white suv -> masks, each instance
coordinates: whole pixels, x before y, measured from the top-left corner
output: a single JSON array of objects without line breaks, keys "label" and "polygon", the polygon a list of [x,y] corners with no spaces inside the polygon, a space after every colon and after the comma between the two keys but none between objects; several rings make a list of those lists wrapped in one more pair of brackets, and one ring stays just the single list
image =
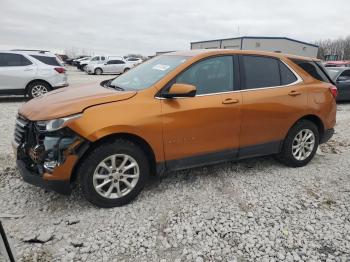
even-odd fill
[{"label": "white suv", "polygon": [[88,64],[86,68],[86,72],[89,74],[101,75],[102,74],[120,74],[125,72],[134,67],[134,65],[125,61],[124,61],[122,57],[121,59],[112,59],[104,63],[98,63],[100,64],[94,63],[95,64],[92,63]]},{"label": "white suv", "polygon": [[29,96],[29,98],[37,97],[57,88],[68,86],[66,70],[54,54],[42,51],[0,51],[0,95],[22,95]]}]

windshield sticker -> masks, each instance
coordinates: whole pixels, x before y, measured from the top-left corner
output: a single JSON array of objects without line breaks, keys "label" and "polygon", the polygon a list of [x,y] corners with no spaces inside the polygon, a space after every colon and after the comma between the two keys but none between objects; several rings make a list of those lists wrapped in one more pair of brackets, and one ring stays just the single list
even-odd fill
[{"label": "windshield sticker", "polygon": [[158,65],[153,66],[152,69],[164,71],[170,68],[170,66],[168,65],[156,64]]}]

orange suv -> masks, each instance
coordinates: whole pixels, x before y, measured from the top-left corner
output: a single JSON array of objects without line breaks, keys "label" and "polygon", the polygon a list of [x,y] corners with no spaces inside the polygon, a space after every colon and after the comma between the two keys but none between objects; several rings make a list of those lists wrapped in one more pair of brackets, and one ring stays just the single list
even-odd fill
[{"label": "orange suv", "polygon": [[19,169],[26,182],[67,194],[71,192],[72,185],[78,183],[87,200],[100,207],[113,207],[128,203],[139,194],[150,175],[221,162],[265,155],[275,155],[278,160],[293,168],[306,165],[314,156],[319,144],[325,142],[332,136],[336,118],[336,98],[337,90],[318,61],[310,58],[264,52],[229,50],[194,50],[172,53],[156,57],[144,63],[102,86],[67,88],[54,91],[24,104],[18,113],[13,144]]}]

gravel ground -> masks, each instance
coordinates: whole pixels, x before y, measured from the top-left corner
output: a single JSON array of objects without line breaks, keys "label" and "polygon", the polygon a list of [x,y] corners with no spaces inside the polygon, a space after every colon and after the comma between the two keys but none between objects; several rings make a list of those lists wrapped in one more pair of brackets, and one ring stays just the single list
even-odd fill
[{"label": "gravel ground", "polygon": [[[265,157],[172,173],[162,178],[154,178],[133,203],[123,207],[111,209],[100,209],[90,205],[76,192],[67,197],[23,183],[15,167],[10,145],[16,111],[22,102],[7,100],[1,102],[0,119],[2,125],[0,141],[0,217],[12,241],[19,261],[224,261],[350,261],[350,104],[338,105],[338,120],[335,137],[326,144],[322,145],[315,158],[308,166],[296,169],[285,167],[269,157]],[[70,83],[95,82],[98,77],[85,75],[76,71],[70,71]],[[108,79],[112,76],[99,76],[97,80]]]}]

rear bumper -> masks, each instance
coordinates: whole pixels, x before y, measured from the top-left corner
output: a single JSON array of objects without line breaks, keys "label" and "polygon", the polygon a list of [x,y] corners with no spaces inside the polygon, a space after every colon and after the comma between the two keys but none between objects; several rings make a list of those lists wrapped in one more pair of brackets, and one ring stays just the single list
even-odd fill
[{"label": "rear bumper", "polygon": [[320,140],[320,144],[328,142],[330,140],[334,133],[334,128],[330,128],[332,129],[327,129],[325,130],[323,135],[321,139]]},{"label": "rear bumper", "polygon": [[17,160],[17,166],[24,181],[28,183],[48,190],[57,192],[65,195],[69,195],[72,191],[70,182],[68,181],[61,181],[55,180],[51,181],[47,180],[44,180],[42,176],[27,169],[25,163],[21,160]]}]

